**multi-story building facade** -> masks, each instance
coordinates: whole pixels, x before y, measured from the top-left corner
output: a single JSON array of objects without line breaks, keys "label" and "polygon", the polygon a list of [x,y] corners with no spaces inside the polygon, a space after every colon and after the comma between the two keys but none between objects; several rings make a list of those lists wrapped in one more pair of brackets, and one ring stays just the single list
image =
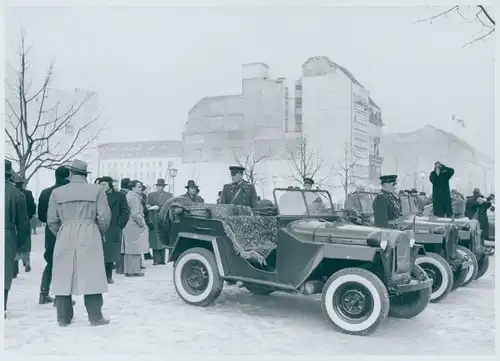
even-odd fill
[{"label": "multi-story building facade", "polygon": [[380,110],[369,96],[368,90],[345,68],[333,62],[325,56],[309,58],[302,66],[302,78],[296,89],[296,94],[301,96],[296,101],[296,129],[301,131],[315,151],[323,157],[324,162],[323,173],[320,177],[326,177],[330,179],[331,190],[337,197],[341,197],[344,193],[343,187],[346,168],[351,168],[348,174],[349,186],[356,184],[366,184],[379,173],[380,165],[383,159],[377,159],[370,146],[370,141],[375,142],[381,131],[383,124],[380,117]]},{"label": "multi-story building facade", "polygon": [[[352,75],[348,70],[334,63],[325,57],[310,58],[303,66],[301,79],[295,82],[293,91],[289,91],[284,78],[272,78],[268,66],[263,63],[243,64],[242,69],[242,94],[206,97],[197,102],[188,113],[188,117],[182,137],[182,154],[172,162],[180,162],[177,183],[182,179],[192,179],[200,184],[202,195],[207,201],[215,201],[218,191],[230,180],[228,166],[238,163],[251,167],[258,160],[254,167],[258,175],[257,190],[262,197],[272,198],[272,187],[284,187],[297,184],[298,174],[289,160],[291,153],[296,153],[303,139],[307,139],[307,154],[315,153],[324,159],[324,169],[328,170],[342,160],[347,144],[349,162],[357,161],[351,176],[356,182],[365,181],[378,174],[382,160],[371,142],[378,145],[382,125],[379,108],[370,98],[367,91]],[[338,190],[339,180],[332,171],[327,182],[321,185],[331,190]],[[106,157],[106,162],[113,168],[99,168],[114,170],[114,163],[121,164],[118,158]],[[146,174],[137,169],[137,162],[133,172],[141,179],[149,179]],[[115,176],[128,173],[117,169]],[[127,156],[127,160],[143,158]],[[319,172],[317,178],[328,176]],[[149,154],[148,159],[155,158]]]},{"label": "multi-story building facade", "polygon": [[[126,177],[133,179],[141,180],[148,188],[153,189],[157,179],[163,178],[167,181],[170,187],[174,186],[173,181],[177,183],[184,180],[185,176],[182,171],[182,141],[155,141],[112,143],[101,144],[98,146],[99,158],[97,167],[98,171],[92,176],[110,176],[114,179],[119,180]],[[174,180],[170,177],[169,170],[172,168],[178,169],[179,179]]]}]

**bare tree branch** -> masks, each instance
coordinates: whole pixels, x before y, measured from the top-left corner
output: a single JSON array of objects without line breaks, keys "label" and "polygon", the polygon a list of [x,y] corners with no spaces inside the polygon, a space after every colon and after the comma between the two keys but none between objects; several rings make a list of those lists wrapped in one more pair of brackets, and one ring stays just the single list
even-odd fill
[{"label": "bare tree branch", "polygon": [[270,158],[270,154],[265,153],[260,155],[257,149],[256,144],[254,141],[252,145],[246,154],[240,154],[233,150],[233,155],[235,160],[239,166],[245,168],[244,175],[245,180],[254,185],[261,184],[265,183],[265,178],[257,169],[257,165],[264,162]]},{"label": "bare tree branch", "polygon": [[328,171],[324,178],[318,179],[314,178],[325,169],[324,160],[320,154],[315,152],[308,144],[308,140],[306,136],[301,136],[299,139],[299,143],[297,147],[293,147],[287,146],[285,153],[286,160],[289,162],[291,173],[288,177],[289,179],[303,185],[304,177],[313,178],[315,182],[320,187],[328,178],[330,171]]},{"label": "bare tree branch", "polygon": [[[28,182],[37,171],[42,168],[52,169],[65,163],[72,158],[77,156],[94,142],[105,128],[99,124],[99,116],[89,119],[81,115],[81,110],[93,100],[95,93],[76,94],[75,99],[79,97],[81,99],[68,102],[62,110],[63,99],[55,100],[53,95],[48,103],[50,85],[53,78],[53,63],[50,64],[39,88],[33,92],[29,92],[32,82],[28,73],[30,66],[27,58],[31,48],[26,46],[24,31],[22,31],[18,56],[19,64],[17,69],[11,67],[15,74],[15,81],[5,81],[7,91],[11,93],[6,96],[6,125],[5,129],[6,139],[6,150],[12,150],[13,154],[6,152],[8,158],[16,162],[19,166],[19,173]],[[16,102],[10,101],[15,98]]]},{"label": "bare tree branch", "polygon": [[350,145],[346,142],[344,147],[344,151],[343,158],[341,159],[335,168],[334,166],[335,174],[339,176],[340,180],[340,184],[335,187],[338,188],[343,188],[345,195],[345,199],[347,199],[350,190],[355,184],[355,180],[362,178],[355,174],[355,168],[361,159],[361,158],[354,154],[350,158]]},{"label": "bare tree branch", "polygon": [[482,5],[474,5],[477,11],[474,16],[469,17],[465,15],[463,8],[467,6],[454,5],[450,8],[444,11],[432,16],[416,21],[416,23],[424,22],[428,22],[432,24],[434,20],[441,18],[449,18],[451,14],[456,14],[462,19],[466,22],[470,24],[475,22],[481,24],[483,29],[478,36],[464,44],[465,46],[484,40],[494,32],[496,23],[493,17],[489,11]]}]

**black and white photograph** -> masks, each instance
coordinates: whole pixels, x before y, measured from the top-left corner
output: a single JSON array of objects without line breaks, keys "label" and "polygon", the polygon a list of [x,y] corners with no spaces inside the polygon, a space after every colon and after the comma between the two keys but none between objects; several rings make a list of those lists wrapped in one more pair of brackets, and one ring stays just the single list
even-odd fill
[{"label": "black and white photograph", "polygon": [[4,313],[4,345],[7,356],[82,356],[173,357],[177,354],[212,357],[228,355],[271,356],[357,355],[428,356],[494,356],[495,350],[495,79],[496,11],[492,5],[371,5],[231,3],[211,4],[123,1],[30,2],[18,0],[4,7]]}]

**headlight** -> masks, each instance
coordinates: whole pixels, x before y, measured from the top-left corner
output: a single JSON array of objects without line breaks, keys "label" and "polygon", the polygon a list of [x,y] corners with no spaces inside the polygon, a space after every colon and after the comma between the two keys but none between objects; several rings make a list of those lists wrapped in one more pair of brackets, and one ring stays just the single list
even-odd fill
[{"label": "headlight", "polygon": [[387,235],[386,233],[385,235],[383,231],[376,231],[369,234],[366,240],[368,245],[371,247],[380,248],[383,250],[387,249],[388,243]]}]

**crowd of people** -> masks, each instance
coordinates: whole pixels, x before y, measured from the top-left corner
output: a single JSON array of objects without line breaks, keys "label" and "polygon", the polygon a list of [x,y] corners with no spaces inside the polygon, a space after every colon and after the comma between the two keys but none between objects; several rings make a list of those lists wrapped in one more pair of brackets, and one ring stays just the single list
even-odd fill
[{"label": "crowd of people", "polygon": [[[144,277],[144,261],[151,260],[153,266],[166,265],[166,241],[163,226],[166,215],[173,204],[204,203],[199,187],[194,180],[189,180],[185,186],[186,192],[176,197],[166,190],[165,179],[157,179],[155,191],[146,194],[146,188],[141,181],[128,178],[121,179],[119,190],[115,180],[108,176],[97,177],[93,185],[87,181],[88,171],[86,162],[75,159],[70,164],[56,169],[54,185],[42,191],[38,201],[38,212],[32,193],[26,189],[26,182],[12,170],[12,163],[5,159],[5,260],[4,317],[6,317],[8,295],[13,280],[19,272],[19,261],[23,264],[25,271],[30,273],[31,225],[36,213],[39,221],[45,224],[45,248],[44,257],[46,264],[41,277],[39,304],[53,304],[57,311],[57,320],[60,326],[69,326],[73,317],[74,295],[82,295],[91,326],[107,325],[110,321],[102,315],[103,295],[114,282],[113,271],[126,277]],[[422,192],[418,195],[419,207],[423,209],[432,203],[434,215],[439,217],[466,216],[470,218],[477,217],[482,229],[482,238],[488,237],[486,210],[494,208],[494,194],[484,198],[477,188],[471,196],[466,198],[454,189],[450,191],[449,182],[454,173],[453,169],[436,161],[435,168],[430,174],[429,179],[433,186],[432,199]],[[259,199],[254,186],[243,179],[245,169],[240,166],[230,166],[229,170],[232,182],[223,186],[216,203],[246,206],[256,209],[274,206],[271,201]],[[388,227],[390,221],[401,216],[401,207],[396,193],[397,175],[385,175],[380,177],[382,189],[373,202],[375,226]],[[304,188],[308,190],[312,189],[315,180],[305,177]],[[318,201],[317,195],[307,193],[307,202],[314,204]]]},{"label": "crowd of people", "polygon": [[[75,159],[70,164],[56,169],[54,185],[42,191],[38,201],[38,220],[45,224],[45,248],[44,257],[46,264],[41,277],[39,304],[53,304],[57,311],[57,320],[60,326],[69,326],[73,317],[74,295],[83,295],[90,323],[93,327],[110,323],[102,314],[103,299],[102,294],[108,291],[108,285],[114,283],[113,272],[129,277],[143,277],[144,260],[152,260],[153,266],[166,265],[166,245],[162,232],[162,222],[171,204],[205,203],[200,194],[200,188],[194,180],[189,180],[185,186],[186,192],[177,197],[165,190],[166,184],[164,179],[157,179],[155,191],[146,194],[146,188],[140,180],[120,179],[120,189],[115,189],[116,181],[108,176],[97,177],[93,184],[89,183],[87,177],[89,173],[86,162]],[[6,199],[5,208],[5,270],[4,317],[6,317],[8,295],[13,279],[18,275],[18,263],[22,261],[26,272],[30,272],[31,224],[37,210],[32,193],[25,189],[26,182],[12,170],[12,162],[5,160]],[[260,200],[253,185],[243,180],[244,167],[232,166],[229,170],[233,182],[225,185],[219,194],[218,203],[243,205],[255,208]]]}]

